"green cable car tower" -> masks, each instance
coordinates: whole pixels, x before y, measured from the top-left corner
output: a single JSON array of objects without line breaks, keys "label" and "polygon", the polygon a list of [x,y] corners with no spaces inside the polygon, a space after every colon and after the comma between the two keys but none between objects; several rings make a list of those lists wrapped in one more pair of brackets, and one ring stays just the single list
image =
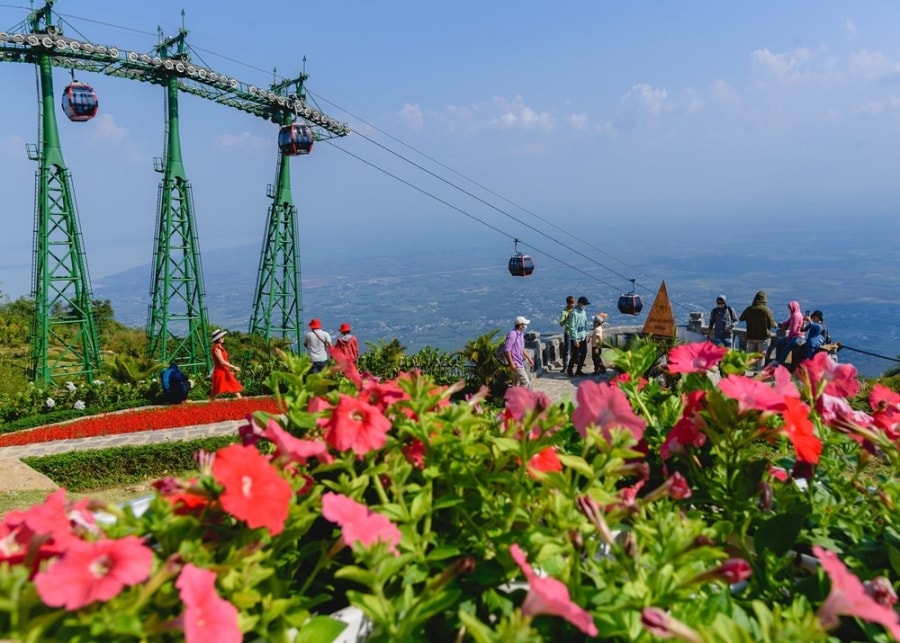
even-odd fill
[{"label": "green cable car tower", "polygon": [[[278,140],[279,148],[275,184],[268,186],[267,195],[273,201],[268,210],[266,229],[260,260],[250,328],[250,332],[268,339],[277,336],[290,340],[295,350],[299,347],[301,334],[302,295],[301,291],[297,211],[293,201],[291,189],[290,157],[309,154],[313,148],[314,138],[310,127],[302,122],[295,122],[294,114],[286,110],[272,116],[281,126]],[[303,83],[308,77],[304,71],[298,78],[280,83],[270,88],[277,96],[283,96],[294,85],[294,98],[305,101]]]},{"label": "green cable car tower", "polygon": [[178,35],[161,41],[156,48],[156,55],[168,63],[160,66],[161,82],[166,89],[166,146],[164,159],[154,159],[154,169],[164,175],[159,189],[157,221],[149,311],[147,326],[148,356],[163,363],[178,361],[185,370],[194,373],[206,373],[212,365],[208,345],[209,332],[198,241],[191,188],[183,164],[180,138],[178,101],[179,79],[177,73],[165,74],[175,60],[182,66],[190,60],[185,49],[186,30],[182,28]]},{"label": "green cable car tower", "polygon": [[76,122],[93,119],[99,104],[92,86],[74,79],[75,71],[163,86],[166,93],[166,129],[164,157],[154,160],[154,169],[163,175],[159,189],[147,328],[148,356],[165,364],[175,360],[192,373],[206,372],[210,365],[208,320],[191,188],[184,169],[179,128],[179,91],[274,122],[279,126],[279,158],[275,184],[267,189],[271,201],[250,330],[268,339],[278,335],[299,345],[301,304],[297,211],[291,195],[289,157],[309,153],[314,142],[350,135],[350,129],[308,102],[303,86],[307,74],[263,89],[210,69],[195,51],[193,62],[183,25],[177,36],[166,39],[161,33],[151,52],[119,51],[118,47],[63,36],[60,19],[51,24],[52,0],[46,0],[43,8],[33,12],[11,32],[0,31],[0,62],[35,64],[39,82],[39,145],[27,145],[29,158],[39,162],[36,193],[33,277],[35,312],[32,328],[32,365],[34,381],[45,384],[81,375],[91,380],[100,368],[99,347],[90,284],[76,211],[71,177],[63,161],[53,102],[52,67],[73,70],[73,80],[64,91],[62,106],[69,119]]},{"label": "green cable car tower", "polygon": [[[34,381],[46,386],[60,379],[84,376],[91,381],[100,368],[99,342],[92,306],[92,295],[70,173],[64,164],[55,114],[51,57],[43,53],[36,58],[41,96],[40,109],[39,144],[27,146],[29,158],[38,161],[36,193],[33,283],[35,310],[32,332],[32,354],[31,363]],[[31,33],[57,34],[61,31],[51,23],[51,2],[41,9],[33,12],[28,19]],[[74,120],[88,120],[96,111],[96,96],[92,113],[85,118],[69,116]]]}]

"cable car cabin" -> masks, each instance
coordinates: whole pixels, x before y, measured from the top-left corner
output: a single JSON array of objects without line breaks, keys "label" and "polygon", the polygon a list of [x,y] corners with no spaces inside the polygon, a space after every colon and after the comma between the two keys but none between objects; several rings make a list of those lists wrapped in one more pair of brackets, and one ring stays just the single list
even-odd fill
[{"label": "cable car cabin", "polygon": [[74,81],[64,89],[61,102],[62,109],[66,115],[71,121],[78,122],[86,121],[92,119],[97,113],[99,106],[99,99],[90,84]]},{"label": "cable car cabin", "polygon": [[620,313],[632,315],[638,315],[642,310],[643,304],[639,295],[632,293],[623,293],[618,300],[617,306]]},{"label": "cable car cabin", "polygon": [[296,156],[310,153],[313,147],[314,140],[312,131],[309,125],[300,123],[296,123],[288,125],[282,126],[279,132],[278,139],[278,144],[283,154],[290,156]]},{"label": "cable car cabin", "polygon": [[529,255],[517,254],[509,258],[508,269],[512,276],[519,276],[523,277],[531,275],[534,271],[535,265],[533,260]]}]

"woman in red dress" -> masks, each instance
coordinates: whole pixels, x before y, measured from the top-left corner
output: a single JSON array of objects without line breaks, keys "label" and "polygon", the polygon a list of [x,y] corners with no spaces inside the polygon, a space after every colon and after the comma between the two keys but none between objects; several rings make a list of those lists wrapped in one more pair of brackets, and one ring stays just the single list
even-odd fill
[{"label": "woman in red dress", "polygon": [[233,374],[240,371],[239,367],[230,363],[228,359],[228,355],[224,347],[224,338],[228,331],[223,330],[216,330],[211,334],[213,366],[210,394],[210,401],[214,401],[219,394],[226,393],[234,393],[239,400],[243,387]]}]

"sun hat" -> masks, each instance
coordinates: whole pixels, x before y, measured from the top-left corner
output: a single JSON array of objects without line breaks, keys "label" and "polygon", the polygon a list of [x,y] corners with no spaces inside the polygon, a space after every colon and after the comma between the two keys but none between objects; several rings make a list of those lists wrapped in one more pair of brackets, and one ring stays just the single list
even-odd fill
[{"label": "sun hat", "polygon": [[344,323],[340,326],[339,331],[341,333],[350,333],[351,331],[351,327],[348,323]]},{"label": "sun hat", "polygon": [[214,331],[211,336],[211,342],[215,343],[225,336],[228,331],[219,329]]},{"label": "sun hat", "polygon": [[578,300],[578,304],[581,305],[590,305],[590,303],[586,297],[585,296],[581,296]]},{"label": "sun hat", "polygon": [[309,323],[309,327],[314,330],[319,329],[321,329],[321,323],[319,319],[317,318],[312,318],[310,322]]},{"label": "sun hat", "polygon": [[515,325],[528,325],[532,322],[528,319],[523,316],[518,316],[515,320]]}]

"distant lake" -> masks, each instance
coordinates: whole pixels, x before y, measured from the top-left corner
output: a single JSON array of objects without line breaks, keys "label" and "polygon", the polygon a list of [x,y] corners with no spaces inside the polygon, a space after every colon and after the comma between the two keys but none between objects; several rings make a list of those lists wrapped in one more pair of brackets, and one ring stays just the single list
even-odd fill
[{"label": "distant lake", "polygon": [[[606,229],[606,234],[566,243],[572,248],[550,251],[568,266],[533,251],[538,268],[530,278],[509,277],[505,266],[512,245],[501,239],[478,239],[459,248],[397,242],[397,248],[370,248],[367,253],[327,255],[320,249],[301,259],[304,319],[318,317],[332,334],[342,322],[350,323],[362,344],[396,338],[412,352],[429,345],[448,351],[461,348],[467,340],[494,329],[505,334],[518,314],[532,319],[532,329],[547,334],[559,332],[556,320],[567,294],[588,296],[590,312],[608,311],[611,325],[643,323],[660,282],[664,279],[677,321],[686,325],[690,311],[701,310],[706,317],[721,292],[739,314],[751,302],[756,290],[764,290],[778,322],[787,317],[787,301],[797,299],[803,310],[822,309],[832,338],[848,346],[890,357],[900,354],[900,274],[895,270],[900,254],[896,224],[879,226],[876,240],[860,233],[859,222],[841,219],[827,223],[827,235],[798,226],[773,234],[777,228],[677,226],[667,230]],[[260,248],[248,246],[203,254],[210,324],[246,331],[249,324]],[[117,318],[128,325],[143,326],[148,312],[150,265],[95,281],[94,297],[111,300]],[[635,278],[645,303],[644,314],[636,318],[618,314],[615,304],[619,293],[630,288],[629,278]],[[862,374],[874,377],[897,363],[845,350],[839,359],[855,364]],[[645,240],[654,233],[656,242]]]}]

